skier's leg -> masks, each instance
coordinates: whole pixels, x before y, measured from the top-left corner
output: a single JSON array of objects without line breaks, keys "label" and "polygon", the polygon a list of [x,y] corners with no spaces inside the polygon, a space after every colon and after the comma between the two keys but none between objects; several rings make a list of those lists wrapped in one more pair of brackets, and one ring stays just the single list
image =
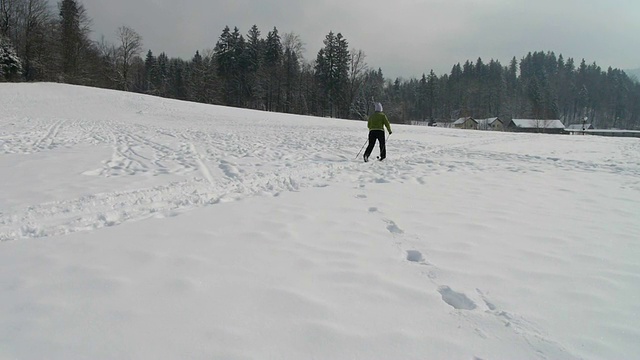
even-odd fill
[{"label": "skier's leg", "polygon": [[365,151],[364,156],[364,161],[367,161],[375,145],[376,139],[375,133],[372,131],[370,131],[368,136],[369,140],[368,141],[368,145]]},{"label": "skier's leg", "polygon": [[380,160],[382,160],[386,158],[386,151],[385,134],[383,130],[379,135],[378,140],[380,144]]}]

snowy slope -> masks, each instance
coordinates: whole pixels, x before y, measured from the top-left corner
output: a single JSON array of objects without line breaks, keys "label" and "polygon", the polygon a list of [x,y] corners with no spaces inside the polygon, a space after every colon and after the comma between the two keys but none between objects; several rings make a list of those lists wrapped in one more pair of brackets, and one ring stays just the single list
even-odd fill
[{"label": "snowy slope", "polygon": [[631,359],[640,357],[640,304],[640,168],[638,139],[496,133],[395,125],[385,162],[364,163],[354,157],[367,137],[364,122],[295,116],[195,104],[141,95],[57,84],[0,84],[0,262],[0,358],[30,359],[477,359]]}]

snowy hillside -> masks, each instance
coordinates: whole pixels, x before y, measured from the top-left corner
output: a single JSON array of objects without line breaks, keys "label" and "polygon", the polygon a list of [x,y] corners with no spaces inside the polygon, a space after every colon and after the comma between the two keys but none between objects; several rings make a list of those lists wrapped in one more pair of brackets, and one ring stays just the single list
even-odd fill
[{"label": "snowy hillside", "polygon": [[501,133],[393,125],[385,162],[364,163],[356,156],[367,136],[365,122],[296,116],[204,105],[128,93],[57,84],[0,84],[0,359],[640,359],[640,168],[638,139]]}]

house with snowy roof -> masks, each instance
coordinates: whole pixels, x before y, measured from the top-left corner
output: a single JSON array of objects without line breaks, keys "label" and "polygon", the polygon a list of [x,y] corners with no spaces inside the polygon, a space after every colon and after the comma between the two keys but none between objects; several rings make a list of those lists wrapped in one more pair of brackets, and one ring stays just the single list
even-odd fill
[{"label": "house with snowy roof", "polygon": [[453,124],[455,128],[466,129],[478,129],[478,122],[474,119],[471,117],[462,117],[464,118],[460,118],[453,123]]},{"label": "house with snowy roof", "polygon": [[492,117],[494,118],[480,119],[475,119],[478,124],[478,129],[483,130],[503,131],[504,129],[504,124],[503,122],[500,118],[496,117]]},{"label": "house with snowy roof", "polygon": [[559,120],[555,119],[512,119],[505,128],[509,131],[518,132],[540,133],[563,134],[565,133],[565,127],[563,123]]}]

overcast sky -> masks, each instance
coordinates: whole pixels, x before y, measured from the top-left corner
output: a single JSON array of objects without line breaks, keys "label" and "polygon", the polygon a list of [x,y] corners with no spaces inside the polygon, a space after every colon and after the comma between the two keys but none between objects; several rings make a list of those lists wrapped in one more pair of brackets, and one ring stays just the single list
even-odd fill
[{"label": "overcast sky", "polygon": [[264,38],[275,25],[281,35],[292,31],[300,36],[306,47],[305,59],[312,60],[323,45],[322,41],[329,32],[342,33],[352,49],[363,50],[367,56],[366,61],[373,68],[382,68],[385,77],[418,77],[432,69],[439,75],[450,72],[452,65],[481,57],[485,63],[493,58],[506,65],[514,55],[518,60],[531,51],[551,51],[579,61],[583,58],[589,63],[596,62],[605,69],[609,67],[627,69],[640,68],[640,1],[636,0],[332,0],[239,0],[228,1],[207,0],[81,0],[93,21],[93,36],[96,40],[102,35],[114,43],[117,27],[124,25],[131,27],[143,37],[145,53],[150,49],[156,55],[164,51],[170,57],[191,58],[196,50],[212,49],[225,26],[237,27],[244,36],[253,24],[257,25]]}]

